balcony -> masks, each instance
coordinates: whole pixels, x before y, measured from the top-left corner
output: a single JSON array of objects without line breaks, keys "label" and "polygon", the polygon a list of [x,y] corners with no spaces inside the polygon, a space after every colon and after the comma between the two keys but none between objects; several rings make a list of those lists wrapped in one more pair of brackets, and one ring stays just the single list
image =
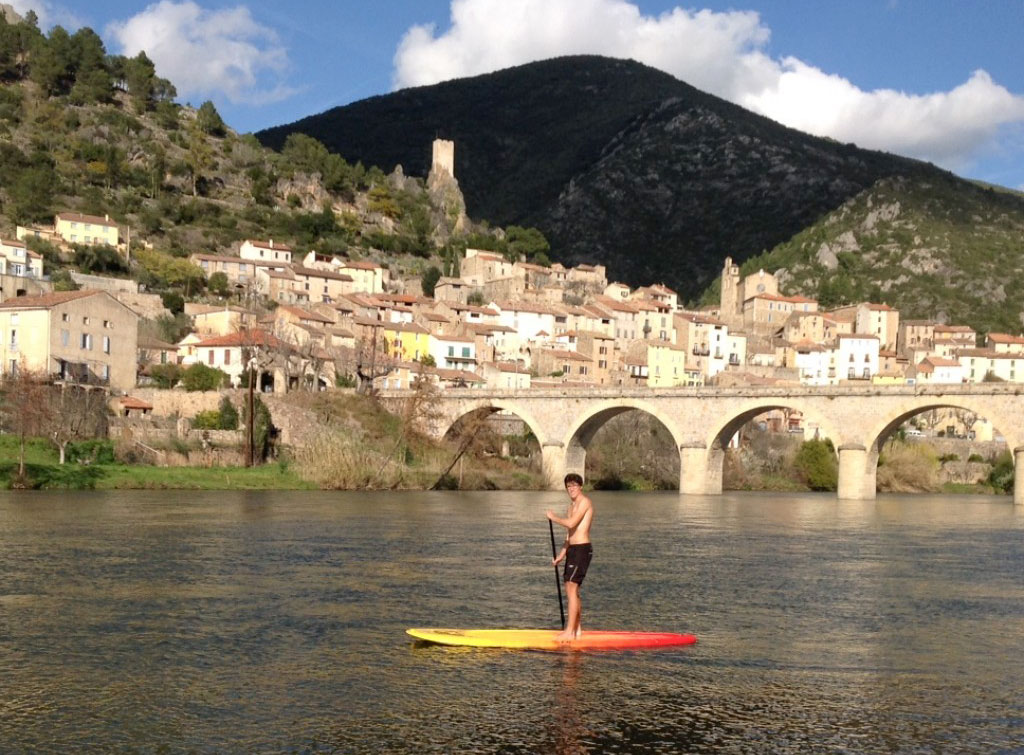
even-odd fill
[{"label": "balcony", "polygon": [[708,347],[698,346],[693,346],[692,353],[697,356],[710,356],[710,350]]}]

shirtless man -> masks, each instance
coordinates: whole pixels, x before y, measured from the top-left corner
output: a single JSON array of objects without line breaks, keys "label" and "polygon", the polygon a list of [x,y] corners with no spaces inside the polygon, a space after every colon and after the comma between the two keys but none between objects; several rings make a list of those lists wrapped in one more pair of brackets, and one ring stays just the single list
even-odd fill
[{"label": "shirtless man", "polygon": [[579,591],[592,557],[592,549],[590,537],[590,529],[593,518],[593,505],[589,498],[582,493],[582,477],[575,473],[569,473],[564,479],[565,487],[570,500],[566,517],[560,517],[550,510],[546,512],[547,519],[567,529],[565,543],[557,556],[551,561],[555,566],[564,559],[565,563],[563,575],[568,601],[568,618],[566,626],[556,639],[564,642],[579,638],[582,634],[581,623],[581,606]]}]

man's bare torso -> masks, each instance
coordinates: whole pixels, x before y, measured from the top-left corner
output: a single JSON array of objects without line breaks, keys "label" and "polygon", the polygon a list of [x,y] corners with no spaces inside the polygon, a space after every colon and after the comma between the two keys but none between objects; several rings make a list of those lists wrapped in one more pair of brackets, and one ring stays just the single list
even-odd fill
[{"label": "man's bare torso", "polygon": [[586,511],[577,526],[567,531],[567,540],[570,545],[583,544],[591,542],[590,537],[590,529],[593,516],[593,508],[589,499],[585,496],[581,494],[575,501],[570,501],[567,514],[567,519],[572,519],[579,509],[585,507]]}]

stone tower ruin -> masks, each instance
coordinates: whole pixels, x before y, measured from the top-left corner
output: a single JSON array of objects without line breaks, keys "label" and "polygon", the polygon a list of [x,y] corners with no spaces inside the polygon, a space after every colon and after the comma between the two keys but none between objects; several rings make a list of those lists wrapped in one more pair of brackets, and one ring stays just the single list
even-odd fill
[{"label": "stone tower ruin", "polygon": [[432,172],[437,171],[443,171],[454,178],[454,152],[455,146],[452,140],[435,139],[433,142],[432,163]]}]

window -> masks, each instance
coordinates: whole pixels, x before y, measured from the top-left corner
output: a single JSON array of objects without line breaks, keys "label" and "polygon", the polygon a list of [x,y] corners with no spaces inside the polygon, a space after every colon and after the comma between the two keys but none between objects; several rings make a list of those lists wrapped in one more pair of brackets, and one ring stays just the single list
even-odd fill
[{"label": "window", "polygon": [[80,349],[91,350],[92,348],[92,339],[91,334],[86,333],[82,333],[80,339]]},{"label": "window", "polygon": [[571,371],[570,366],[571,365],[565,364],[562,367],[562,372],[565,374],[570,374]]},{"label": "window", "polygon": [[848,378],[850,379],[854,379],[855,377],[855,368],[851,367],[850,367],[848,371]]},{"label": "window", "polygon": [[600,369],[606,369],[607,367],[607,361],[605,360],[599,360],[598,365]]},{"label": "window", "polygon": [[448,351],[447,356],[452,357],[454,356],[454,347],[452,346],[448,346]]},{"label": "window", "polygon": [[468,347],[463,347],[462,350],[462,355],[465,359],[470,357],[470,348]]},{"label": "window", "polygon": [[60,333],[61,341],[61,345],[65,347],[69,346],[69,337],[70,335],[68,329],[61,329]]},{"label": "window", "polygon": [[12,350],[16,350],[18,345],[17,338],[17,330],[13,329],[10,332],[10,347]]},{"label": "window", "polygon": [[231,362],[231,351],[228,349],[224,349],[224,356],[223,360],[225,365],[229,365]]},{"label": "window", "polygon": [[89,325],[90,323],[90,319],[88,316],[84,316],[82,319],[83,324],[85,325]]},{"label": "window", "polygon": [[102,341],[103,352],[106,354],[110,354],[111,346],[110,338],[107,336],[103,336]]},{"label": "window", "polygon": [[214,351],[214,349],[208,349],[208,363],[209,365],[213,365],[215,360]]},{"label": "window", "polygon": [[863,378],[867,379],[870,378],[870,369],[868,368],[864,368],[863,373]]},{"label": "window", "polygon": [[70,318],[69,314],[65,312],[61,316],[62,322],[69,322]]}]

